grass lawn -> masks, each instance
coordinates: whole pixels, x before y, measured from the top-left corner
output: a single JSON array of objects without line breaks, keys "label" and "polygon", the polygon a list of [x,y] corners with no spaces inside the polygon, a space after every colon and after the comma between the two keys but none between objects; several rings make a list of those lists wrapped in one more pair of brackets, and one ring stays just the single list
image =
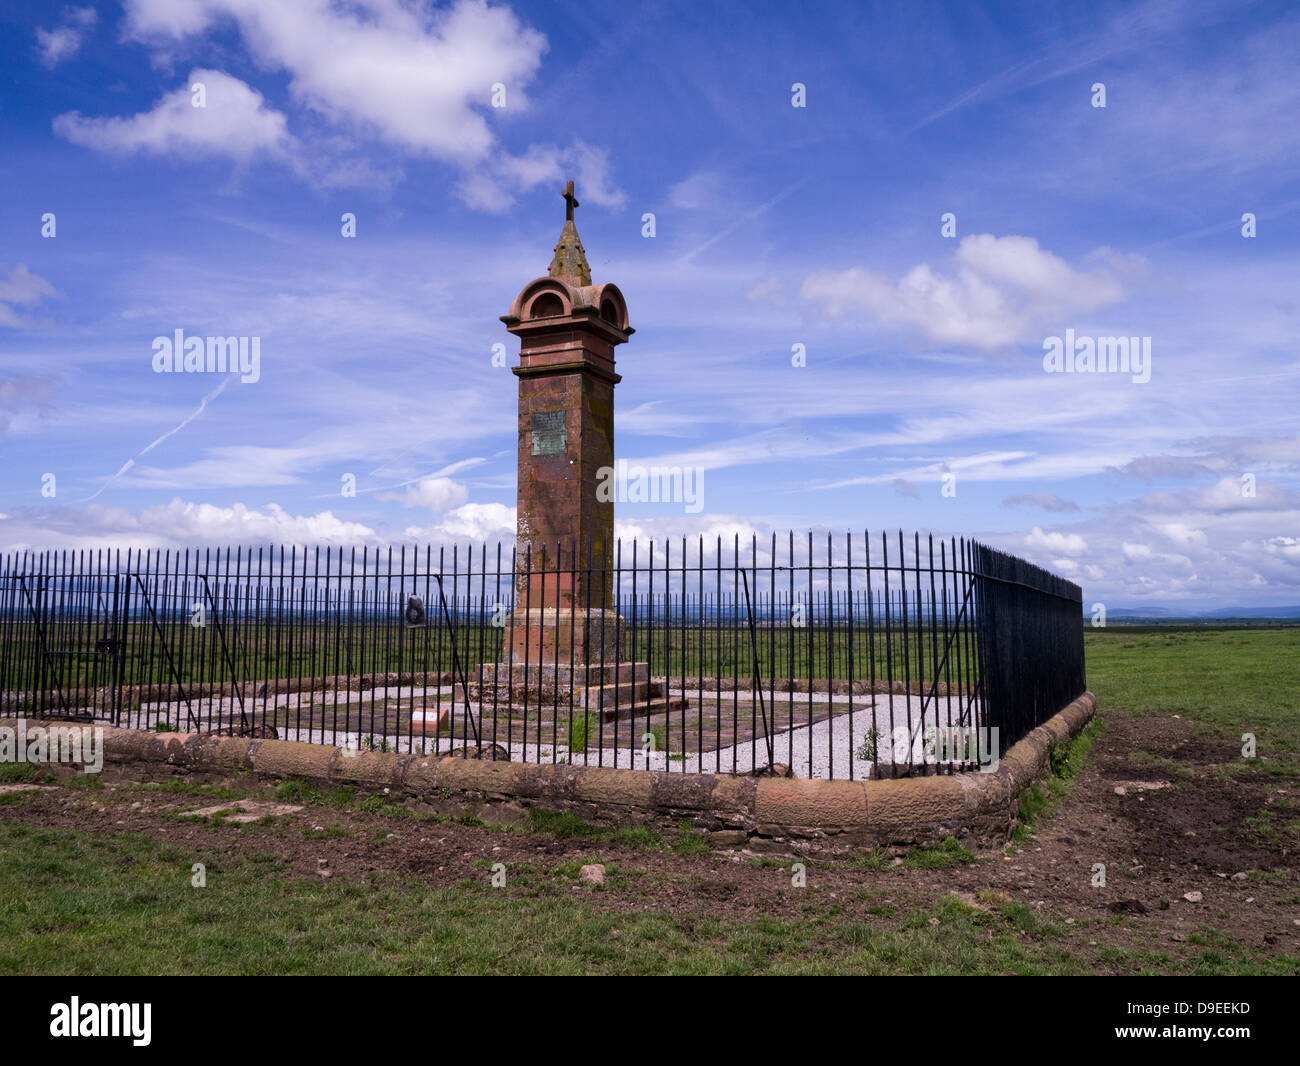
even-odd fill
[{"label": "grass lawn", "polygon": [[1123,627],[1085,630],[1085,645],[1089,686],[1105,712],[1138,715],[1181,715],[1192,720],[1207,734],[1237,738],[1244,732],[1256,733],[1261,752],[1300,754],[1300,626],[1277,629],[1242,628],[1238,629],[1126,633]]},{"label": "grass lawn", "polygon": [[[452,887],[430,888],[410,879],[382,875],[365,882],[337,882],[288,877],[274,851],[252,850],[246,857],[207,869],[208,888],[189,885],[191,852],[139,836],[106,837],[72,831],[48,831],[7,823],[0,827],[0,972],[12,974],[410,974],[433,973],[572,974],[1072,974],[1093,972],[1096,962],[1076,956],[1065,925],[1019,901],[989,897],[988,906],[943,893],[927,905],[880,904],[876,890],[860,888],[860,917],[821,895],[793,916],[730,920],[665,913],[614,913],[571,890],[573,870],[516,870],[505,889],[490,889],[486,872]],[[1175,961],[1155,944],[1109,945],[1091,954],[1147,972],[1210,973],[1295,973],[1294,962],[1261,963],[1239,946],[1207,929],[1190,957]]]}]

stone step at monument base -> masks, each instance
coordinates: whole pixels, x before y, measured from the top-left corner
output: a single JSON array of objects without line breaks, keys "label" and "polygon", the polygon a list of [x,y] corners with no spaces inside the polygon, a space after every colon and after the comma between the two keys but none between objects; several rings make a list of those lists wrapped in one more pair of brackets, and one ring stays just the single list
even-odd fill
[{"label": "stone step at monument base", "polygon": [[630,706],[635,703],[645,703],[665,697],[665,687],[662,683],[644,680],[630,683],[620,682],[598,685],[590,685],[584,688],[574,690],[576,696],[580,694],[585,706],[601,708]]},{"label": "stone step at monument base", "polygon": [[520,697],[526,692],[533,703],[555,698],[566,708],[571,697],[574,709],[582,708],[598,712],[605,721],[612,721],[620,716],[665,714],[686,709],[690,704],[685,698],[669,698],[664,683],[650,680],[648,662],[620,662],[584,664],[505,662],[482,664],[478,671],[480,691],[484,696],[493,690],[504,695],[508,692],[511,705],[520,703]]},{"label": "stone step at monument base", "polygon": [[628,661],[584,664],[557,663],[550,661],[526,661],[521,658],[513,661],[481,664],[479,670],[479,685],[517,688],[550,685],[566,691],[617,684],[627,685],[649,682],[648,663]]},{"label": "stone step at monument base", "polygon": [[[599,711],[601,718],[607,722],[612,722],[620,718],[642,720],[658,715],[665,715],[686,710],[689,706],[689,701],[680,697],[664,698],[661,692],[651,696],[648,700],[642,697],[634,701],[623,700],[616,704],[611,700],[604,706],[593,701],[587,705],[592,711]],[[582,705],[575,700],[575,709]]]}]

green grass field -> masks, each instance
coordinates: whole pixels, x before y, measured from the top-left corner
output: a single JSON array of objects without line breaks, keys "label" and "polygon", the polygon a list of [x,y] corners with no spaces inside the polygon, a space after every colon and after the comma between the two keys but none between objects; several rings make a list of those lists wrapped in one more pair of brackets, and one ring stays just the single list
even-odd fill
[{"label": "green grass field", "polygon": [[1180,714],[1195,721],[1207,734],[1237,738],[1244,729],[1257,732],[1274,751],[1300,754],[1300,627],[1162,631],[1149,628],[1137,633],[1119,627],[1084,631],[1089,685],[1107,713],[1143,715]]},{"label": "green grass field", "polygon": [[[5,825],[3,835],[4,910],[0,970],[10,974],[594,974],[1079,974],[1093,968],[1072,954],[1065,925],[1018,901],[999,899],[983,910],[947,894],[925,906],[898,907],[873,889],[859,890],[873,920],[854,920],[836,902],[810,901],[796,917],[692,918],[665,912],[611,913],[569,891],[577,862],[513,872],[508,889],[488,889],[485,874],[448,888],[431,888],[386,875],[358,884],[288,878],[271,850],[208,870],[209,888],[191,889],[178,872],[187,872],[191,854],[138,839],[110,841],[85,834],[32,831]],[[1158,948],[1111,947],[1105,957],[1157,973],[1296,973],[1295,962],[1260,962],[1228,939],[1204,933],[1193,958],[1175,961]],[[8,888],[18,878],[28,887],[22,900],[13,899]],[[615,875],[608,892],[624,891],[628,878]]]},{"label": "green grass field", "polygon": [[[455,663],[472,676],[476,664],[504,661],[510,651],[509,630],[487,624],[455,627],[436,625],[417,630],[395,625],[298,624],[281,629],[246,626],[196,628],[170,622],[156,626],[137,623],[126,628],[120,664],[95,650],[97,633],[83,626],[50,624],[40,640],[33,626],[0,627],[0,661],[10,689],[82,692],[110,685],[157,685],[224,682],[396,672],[419,673],[452,671]],[[864,680],[875,678],[929,680],[948,643],[941,632],[936,642],[927,625],[885,627],[882,620],[870,640],[865,630],[822,626],[757,628],[752,644],[748,628],[675,622],[650,628],[629,617],[624,623],[625,657],[649,663],[652,674],[679,677],[712,676],[750,678],[756,653],[762,678],[830,678]],[[974,635],[964,628],[939,679],[958,683],[961,674],[974,669]]]}]

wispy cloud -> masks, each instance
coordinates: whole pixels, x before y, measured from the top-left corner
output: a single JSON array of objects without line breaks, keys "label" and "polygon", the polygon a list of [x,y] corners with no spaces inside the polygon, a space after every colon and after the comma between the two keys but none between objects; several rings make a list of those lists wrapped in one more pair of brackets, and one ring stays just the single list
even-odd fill
[{"label": "wispy cloud", "polygon": [[1043,335],[1043,331],[1072,321],[1077,315],[1115,303],[1125,296],[1120,283],[1105,270],[1081,271],[1043,249],[1030,237],[983,234],[963,238],[954,256],[951,274],[920,263],[895,282],[864,267],[814,274],[803,283],[802,295],[833,318],[863,311],[885,324],[919,331],[932,342],[992,349]]},{"label": "wispy cloud", "polygon": [[19,309],[33,308],[43,301],[60,295],[53,285],[44,278],[31,272],[25,264],[20,263],[8,269],[7,273],[0,273],[0,325],[23,329],[34,328],[42,325],[42,320],[34,317]]},{"label": "wispy cloud", "polygon": [[93,7],[64,8],[63,18],[60,25],[50,30],[38,28],[36,32],[37,52],[41,63],[48,68],[52,69],[65,60],[74,56],[80,49],[86,37],[97,22],[97,13]]},{"label": "wispy cloud", "polygon": [[285,115],[267,106],[263,96],[244,82],[214,69],[194,68],[186,84],[165,95],[152,110],[127,117],[88,118],[75,111],[59,115],[54,121],[54,130],[73,143],[101,151],[123,153],[142,152],[154,155],[198,152],[225,155],[244,163],[270,155],[284,154],[294,146],[294,140],[287,132]]}]

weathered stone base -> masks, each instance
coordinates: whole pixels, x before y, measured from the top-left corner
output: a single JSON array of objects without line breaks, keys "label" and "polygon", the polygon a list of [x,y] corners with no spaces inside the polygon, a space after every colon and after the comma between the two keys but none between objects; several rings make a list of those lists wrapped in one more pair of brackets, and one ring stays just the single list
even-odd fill
[{"label": "weathered stone base", "polygon": [[[351,750],[287,741],[104,728],[104,781],[182,779],[249,789],[270,789],[287,778],[305,779],[323,789],[345,785],[426,811],[452,815],[470,814],[492,824],[524,824],[530,808],[570,812],[592,824],[606,826],[647,825],[673,831],[682,818],[719,845],[783,852],[929,844],[954,836],[974,847],[1004,844],[1017,824],[1019,793],[1047,768],[1051,743],[1065,741],[1079,732],[1095,712],[1095,697],[1087,692],[1009,749],[996,772],[859,782],[700,774],[522,763]],[[80,772],[82,768],[50,763],[48,770],[64,778]],[[0,720],[0,727],[16,728],[16,719]]]},{"label": "weathered stone base", "polygon": [[623,621],[615,611],[598,608],[537,608],[517,609],[510,617],[510,629],[506,646],[512,661],[553,664],[618,662],[623,645]]},{"label": "weathered stone base", "polygon": [[521,656],[511,662],[485,663],[479,667],[479,680],[482,685],[489,686],[493,684],[521,687],[527,684],[535,684],[539,676],[550,679],[567,689],[580,689],[592,686],[619,684],[627,685],[647,682],[649,678],[648,666],[645,662],[613,661],[571,665],[567,662],[525,662]]},{"label": "weathered stone base", "polygon": [[566,702],[572,697],[575,708],[598,711],[605,721],[615,721],[619,715],[635,714],[639,719],[686,709],[689,705],[687,700],[680,698],[668,699],[662,683],[651,680],[647,663],[622,661],[581,665],[549,662],[529,663],[516,660],[512,662],[482,664],[479,669],[479,699],[485,700],[498,693],[513,705],[524,703],[526,693],[529,701],[535,704],[554,699]]}]

